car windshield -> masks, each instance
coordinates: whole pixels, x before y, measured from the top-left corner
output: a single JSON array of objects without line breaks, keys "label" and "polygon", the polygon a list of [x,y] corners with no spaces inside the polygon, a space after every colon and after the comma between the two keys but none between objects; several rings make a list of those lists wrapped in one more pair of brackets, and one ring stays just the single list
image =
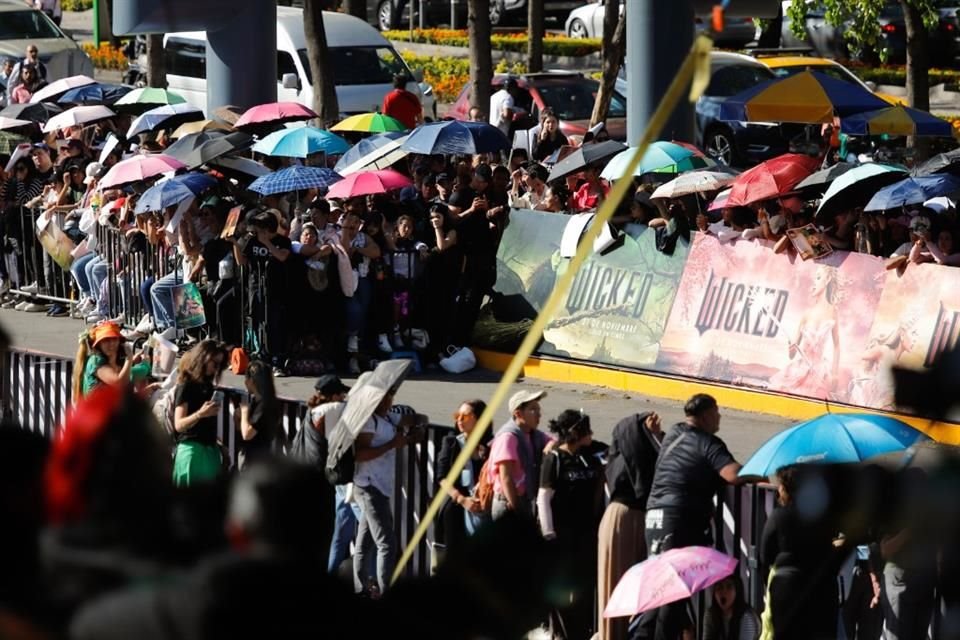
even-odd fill
[{"label": "car windshield", "polygon": [[0,40],[15,40],[20,39],[24,40],[49,39],[62,37],[54,24],[41,11],[27,10],[21,11],[0,11]]},{"label": "car windshield", "polygon": [[[553,110],[561,120],[586,120],[591,117],[596,96],[599,86],[598,81],[587,79],[579,79],[575,82],[563,83],[550,82],[536,87],[545,105]],[[622,95],[614,93],[609,112],[609,117],[626,117],[626,102]]]},{"label": "car windshield", "polygon": [[[329,66],[333,72],[335,85],[392,84],[394,74],[400,73],[409,74],[409,70],[398,54],[391,47],[334,47],[329,49]],[[312,82],[311,74],[306,49],[300,49],[298,53],[302,63],[308,82]]]},{"label": "car windshield", "polygon": [[807,70],[815,71],[839,80],[860,86],[864,86],[852,73],[842,66],[836,65],[795,65],[797,66],[780,67],[773,70],[774,74],[779,78],[788,77]]},{"label": "car windshield", "polygon": [[751,64],[728,64],[716,68],[712,71],[710,83],[705,93],[706,96],[719,97],[729,97],[753,87],[762,82],[775,78],[769,69],[763,66]]}]

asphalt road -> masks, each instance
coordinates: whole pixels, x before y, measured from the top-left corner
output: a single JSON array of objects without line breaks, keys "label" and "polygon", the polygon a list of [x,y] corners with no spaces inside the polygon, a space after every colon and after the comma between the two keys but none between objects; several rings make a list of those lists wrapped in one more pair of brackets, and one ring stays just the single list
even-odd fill
[{"label": "asphalt road", "polygon": [[[530,378],[514,384],[514,389],[543,388],[550,394],[543,401],[544,421],[566,409],[583,409],[591,418],[596,439],[608,442],[614,425],[622,418],[636,412],[657,411],[666,425],[682,420],[682,406],[676,402],[588,385],[545,383]],[[476,370],[460,376],[451,375],[441,371],[429,371],[413,376],[404,383],[396,399],[396,403],[407,404],[426,414],[437,424],[452,424],[452,414],[463,400],[474,398],[489,400],[500,378],[496,371]],[[78,335],[83,331],[83,321],[66,318],[47,318],[41,313],[28,313],[0,308],[0,325],[10,336],[14,347],[39,351],[69,357],[75,356]],[[759,413],[764,407],[757,406],[758,413],[724,411],[720,434],[738,460],[743,461],[771,436],[794,423],[782,417]],[[310,395],[314,379],[287,377],[277,379],[278,392],[285,397],[305,399]],[[497,425],[507,420],[507,411],[503,406],[496,414]],[[237,385],[240,379],[230,376],[224,383]]]}]

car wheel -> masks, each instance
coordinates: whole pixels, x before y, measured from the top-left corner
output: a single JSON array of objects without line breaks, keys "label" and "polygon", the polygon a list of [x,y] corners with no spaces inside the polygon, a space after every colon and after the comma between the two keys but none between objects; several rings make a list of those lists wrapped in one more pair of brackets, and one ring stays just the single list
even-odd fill
[{"label": "car wheel", "polygon": [[731,166],[738,160],[734,136],[729,130],[723,127],[716,127],[707,131],[704,137],[704,149],[709,156],[721,162],[726,165]]},{"label": "car wheel", "polygon": [[574,19],[569,26],[568,36],[571,38],[576,38],[580,39],[590,37],[585,23],[579,19]]},{"label": "car wheel", "polygon": [[503,22],[505,9],[504,11],[503,0],[491,0],[490,3],[489,14],[491,27],[497,27]]},{"label": "car wheel", "polygon": [[381,31],[385,31],[393,29],[395,25],[393,24],[394,20],[392,0],[385,0],[378,5],[377,14],[377,18],[378,26]]}]

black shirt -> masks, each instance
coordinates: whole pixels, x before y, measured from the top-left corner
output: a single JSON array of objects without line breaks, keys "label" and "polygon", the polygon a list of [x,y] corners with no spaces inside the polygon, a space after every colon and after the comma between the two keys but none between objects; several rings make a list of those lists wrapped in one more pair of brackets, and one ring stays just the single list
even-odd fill
[{"label": "black shirt", "polygon": [[[267,285],[273,289],[285,287],[287,276],[287,264],[276,259],[270,252],[265,245],[255,238],[251,238],[244,248],[243,253],[246,258],[255,268],[251,269],[251,281],[255,282],[258,274],[265,274]],[[292,251],[292,244],[288,237],[277,234],[270,240],[277,249]]]},{"label": "black shirt", "polygon": [[[496,239],[486,215],[486,211],[476,211],[465,217],[460,217],[457,225],[458,235],[458,243],[467,255],[483,254],[496,255]],[[450,206],[461,208],[461,212],[472,207],[473,201],[476,197],[486,195],[490,209],[507,204],[505,198],[494,193],[492,189],[487,189],[481,194],[468,187],[457,191],[451,196]]]},{"label": "black shirt", "polygon": [[679,423],[673,426],[662,442],[646,509],[668,508],[678,510],[682,519],[689,520],[690,527],[700,530],[708,528],[713,510],[713,498],[724,483],[719,473],[722,468],[735,461],[722,440],[716,436],[684,423]]},{"label": "black shirt", "polygon": [[[211,383],[200,383],[189,382],[177,385],[175,392],[174,407],[186,404],[187,416],[199,411],[205,402],[212,399],[214,388]],[[176,442],[195,441],[205,444],[215,445],[217,441],[217,416],[200,419],[192,428],[184,432],[176,432]]]},{"label": "black shirt", "polygon": [[256,435],[252,439],[243,442],[243,448],[247,463],[255,459],[262,459],[273,454],[275,442],[279,432],[279,423],[280,417],[275,404],[265,403],[255,397],[250,397],[248,420],[256,431]]},{"label": "black shirt", "polygon": [[595,535],[602,506],[602,468],[577,453],[573,454],[558,448],[544,455],[541,470],[540,487],[554,490],[551,505],[555,530],[559,539],[580,539]]}]

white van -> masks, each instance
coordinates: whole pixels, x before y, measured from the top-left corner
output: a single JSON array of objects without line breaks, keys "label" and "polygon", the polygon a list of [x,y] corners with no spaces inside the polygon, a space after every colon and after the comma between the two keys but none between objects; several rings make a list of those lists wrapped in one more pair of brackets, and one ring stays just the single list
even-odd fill
[{"label": "white van", "polygon": [[[374,27],[355,17],[341,13],[324,11],[323,18],[340,112],[346,115],[380,110],[385,94],[392,90],[392,78],[395,73],[404,73],[414,79],[413,74],[391,44]],[[282,6],[277,8],[277,101],[299,102],[307,106],[312,106],[312,85],[306,48],[302,10]],[[165,59],[168,89],[183,96],[192,105],[206,110],[206,32],[180,32],[166,34],[164,38]],[[420,98],[425,117],[435,119],[435,102],[430,87],[411,81],[406,88]]]}]

